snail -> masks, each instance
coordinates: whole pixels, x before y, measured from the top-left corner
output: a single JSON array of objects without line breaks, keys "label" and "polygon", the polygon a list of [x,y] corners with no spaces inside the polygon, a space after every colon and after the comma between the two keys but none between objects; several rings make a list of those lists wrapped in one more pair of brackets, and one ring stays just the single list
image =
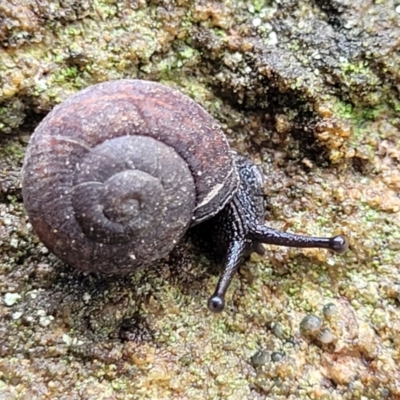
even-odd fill
[{"label": "snail", "polygon": [[264,205],[262,195],[263,177],[259,169],[251,160],[234,152],[230,147],[218,123],[196,102],[178,91],[158,83],[141,80],[126,79],[96,84],[78,92],[56,107],[44,118],[31,137],[25,157],[22,176],[22,193],[25,207],[32,225],[44,245],[60,259],[78,269],[106,274],[125,274],[167,256],[190,228],[198,225],[210,231],[210,236],[225,253],[224,268],[214,293],[207,303],[212,312],[223,311],[225,303],[224,298],[230,283],[239,266],[253,251],[263,253],[262,243],[298,247],[320,247],[343,253],[348,247],[347,239],[341,235],[330,238],[308,237],[274,230],[264,225]]}]

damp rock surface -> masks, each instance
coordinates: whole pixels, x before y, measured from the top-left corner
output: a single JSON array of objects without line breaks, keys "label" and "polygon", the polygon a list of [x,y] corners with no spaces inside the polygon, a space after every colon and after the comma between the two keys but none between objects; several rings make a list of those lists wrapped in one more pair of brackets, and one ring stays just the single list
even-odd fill
[{"label": "damp rock surface", "polygon": [[[62,1],[2,0],[0,10],[0,398],[83,399],[287,399],[400,398],[400,380],[400,185],[399,4],[395,1],[222,1],[204,0]],[[268,246],[265,257],[253,255],[235,278],[228,293],[226,310],[220,315],[211,315],[205,304],[216,283],[215,267],[185,239],[168,259],[121,279],[82,274],[61,263],[38,241],[26,216],[21,199],[21,166],[29,136],[45,114],[75,91],[97,82],[128,77],[153,80],[175,87],[195,99],[220,122],[232,147],[259,162],[265,175],[266,221],[271,227],[311,235],[347,235],[351,244],[348,252],[340,256],[318,249],[291,249]],[[319,336],[302,336],[301,323],[308,314],[322,320]],[[255,354],[263,354],[262,360],[254,360]]]}]

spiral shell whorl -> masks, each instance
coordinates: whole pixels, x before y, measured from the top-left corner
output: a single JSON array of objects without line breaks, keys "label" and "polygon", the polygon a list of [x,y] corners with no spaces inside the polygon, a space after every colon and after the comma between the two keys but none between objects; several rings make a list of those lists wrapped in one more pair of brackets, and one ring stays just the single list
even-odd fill
[{"label": "spiral shell whorl", "polygon": [[[74,95],[51,112],[41,123],[32,137],[25,160],[23,174],[23,198],[32,224],[44,244],[60,258],[70,264],[82,269],[108,273],[126,273],[140,265],[145,265],[168,254],[191,224],[218,212],[230,198],[236,189],[237,179],[230,157],[229,147],[221,131],[209,115],[188,97],[159,84],[143,81],[124,80],[95,85]],[[214,163],[211,168],[209,160]]]},{"label": "spiral shell whorl", "polygon": [[[72,201],[76,217],[85,235],[97,242],[108,243],[125,243],[140,237],[141,241],[150,241],[154,245],[160,240],[165,239],[165,231],[171,235],[178,226],[186,230],[195,206],[194,185],[190,171],[183,159],[167,146],[151,138],[140,136],[127,136],[108,140],[92,149],[76,167],[74,183],[72,190]],[[176,237],[172,236],[172,240],[178,241],[180,234]],[[151,155],[147,154],[151,148]]]}]

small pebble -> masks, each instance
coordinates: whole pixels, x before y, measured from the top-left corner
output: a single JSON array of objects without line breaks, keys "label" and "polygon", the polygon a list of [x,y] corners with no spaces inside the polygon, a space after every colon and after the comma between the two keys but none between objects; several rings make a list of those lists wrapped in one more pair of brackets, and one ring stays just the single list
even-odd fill
[{"label": "small pebble", "polygon": [[271,360],[274,362],[278,362],[282,360],[285,356],[285,353],[283,352],[273,352],[271,355]]},{"label": "small pebble", "polygon": [[380,389],[380,392],[383,398],[388,398],[390,396],[390,392],[387,388],[384,388]]},{"label": "small pebble", "polygon": [[271,31],[268,37],[268,45],[273,46],[277,45],[278,43],[278,38],[276,32],[272,31],[272,33]]},{"label": "small pebble", "polygon": [[328,319],[332,317],[336,314],[337,314],[337,306],[333,303],[329,303],[323,306],[323,313],[324,317]]},{"label": "small pebble", "polygon": [[17,293],[6,293],[4,296],[4,301],[7,306],[12,306],[16,303],[21,299],[21,295],[20,295]]},{"label": "small pebble", "polygon": [[39,323],[42,327],[46,327],[50,325],[50,324],[54,319],[54,317],[52,316],[41,316],[39,319]]},{"label": "small pebble", "polygon": [[284,336],[282,324],[281,325],[278,321],[277,323],[275,323],[272,329],[273,332],[276,337],[282,339]]},{"label": "small pebble", "polygon": [[66,334],[63,334],[62,339],[63,342],[68,346],[79,346],[83,345],[84,342],[79,340],[75,338],[73,338]]},{"label": "small pebble", "polygon": [[266,351],[262,350],[258,350],[251,358],[251,362],[254,367],[263,365],[270,361],[270,357],[268,353]]},{"label": "small pebble", "polygon": [[11,238],[10,242],[9,242],[11,247],[15,248],[19,248],[18,247],[19,242],[18,239],[14,238]]},{"label": "small pebble", "polygon": [[332,333],[329,328],[325,328],[320,331],[318,335],[318,339],[321,343],[326,344],[328,344],[332,342],[334,338],[333,334]]},{"label": "small pebble", "polygon": [[300,324],[300,330],[303,335],[314,335],[319,332],[320,329],[322,325],[322,322],[320,318],[314,315],[308,315],[303,318],[303,319]]},{"label": "small pebble", "polygon": [[13,320],[17,320],[20,319],[23,314],[22,312],[16,312],[12,314],[12,318]]}]

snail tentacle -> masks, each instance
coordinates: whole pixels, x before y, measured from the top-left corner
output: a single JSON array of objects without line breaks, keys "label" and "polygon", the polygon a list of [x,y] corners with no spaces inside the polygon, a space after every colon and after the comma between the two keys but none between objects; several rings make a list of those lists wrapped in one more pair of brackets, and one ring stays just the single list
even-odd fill
[{"label": "snail tentacle", "polygon": [[339,254],[344,253],[348,248],[348,242],[346,238],[340,235],[333,237],[317,237],[300,235],[288,232],[284,232],[262,225],[257,225],[250,228],[249,236],[252,240],[267,244],[270,244],[289,247],[308,248],[322,248],[331,250]]},{"label": "snail tentacle", "polygon": [[220,277],[213,295],[209,298],[208,303],[208,307],[212,312],[217,313],[223,311],[225,304],[225,295],[229,287],[231,282],[239,267],[243,263],[246,250],[246,241],[242,239],[231,242],[228,248],[224,264],[224,272]]}]

